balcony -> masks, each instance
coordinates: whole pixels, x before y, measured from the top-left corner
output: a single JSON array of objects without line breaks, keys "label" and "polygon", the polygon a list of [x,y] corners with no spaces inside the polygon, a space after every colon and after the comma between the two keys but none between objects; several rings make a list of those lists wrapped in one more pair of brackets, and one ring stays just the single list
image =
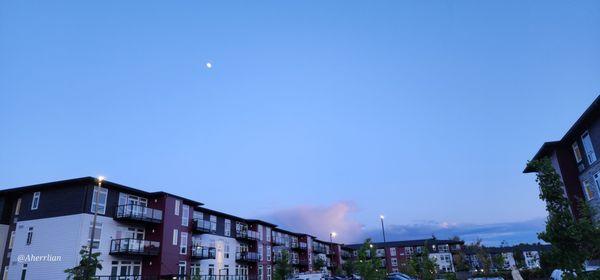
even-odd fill
[{"label": "balcony", "polygon": [[258,254],[254,252],[237,252],[236,255],[236,261],[247,262],[258,262],[259,260]]},{"label": "balcony", "polygon": [[192,248],[191,253],[191,257],[193,258],[202,260],[203,259],[215,259],[216,255],[216,248],[212,247],[205,247],[197,245],[193,245]]},{"label": "balcony", "polygon": [[160,242],[137,239],[131,238],[125,238],[121,239],[115,239],[111,240],[110,255],[118,255],[141,256],[155,256],[159,254],[160,250]]},{"label": "balcony", "polygon": [[353,256],[352,255],[350,252],[346,251],[341,251],[341,258],[344,259],[349,259]]},{"label": "balcony", "polygon": [[313,252],[321,254],[325,254],[329,252],[328,248],[326,246],[316,243],[314,243],[312,248]]},{"label": "balcony", "polygon": [[236,231],[236,238],[241,239],[249,240],[256,241],[254,240],[259,240],[259,236],[258,232],[250,230],[242,230],[240,231]]},{"label": "balcony", "polygon": [[296,266],[307,267],[309,264],[310,263],[306,260],[302,259],[297,259],[295,263],[291,263]]},{"label": "balcony", "polygon": [[122,221],[146,222],[153,223],[162,223],[163,218],[163,214],[162,210],[155,209],[140,205],[130,204],[123,205],[117,206],[115,213],[114,219]]},{"label": "balcony", "polygon": [[272,244],[276,246],[281,246],[286,244],[284,243],[286,243],[284,238],[277,236],[273,236],[271,240],[272,240]]},{"label": "balcony", "polygon": [[307,250],[308,246],[307,243],[303,242],[298,242],[300,243],[292,243],[292,249],[299,250]]},{"label": "balcony", "polygon": [[194,232],[201,233],[216,233],[216,222],[213,222],[205,220],[194,219],[192,222],[193,230]]}]

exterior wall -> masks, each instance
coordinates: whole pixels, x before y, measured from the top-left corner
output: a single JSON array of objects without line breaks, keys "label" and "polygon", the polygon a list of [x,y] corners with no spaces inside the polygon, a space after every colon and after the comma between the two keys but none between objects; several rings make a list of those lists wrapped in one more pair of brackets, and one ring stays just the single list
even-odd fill
[{"label": "exterior wall", "polygon": [[7,245],[5,241],[8,240],[9,234],[9,225],[1,224],[0,225],[0,264],[2,264],[4,260],[5,255],[5,246]]},{"label": "exterior wall", "polygon": [[[20,279],[22,267],[26,263],[27,265],[27,279],[65,279],[64,269],[73,267],[79,263],[79,253],[82,243],[82,233],[84,229],[88,230],[89,226],[85,226],[83,215],[81,214],[34,220],[22,221],[17,223],[11,256],[11,260],[8,271],[8,279]],[[17,261],[17,256],[25,256],[30,254],[40,256],[52,255],[61,257],[61,261],[53,262],[40,261],[36,262],[26,262],[21,263]],[[26,245],[27,234],[29,226],[34,228],[32,241],[30,245]]]},{"label": "exterior wall", "polygon": [[[207,275],[211,264],[214,268],[214,275],[225,274],[223,270],[227,265],[229,270],[229,274],[232,275],[235,273],[236,264],[236,253],[240,243],[234,238],[210,234],[194,235],[194,241],[205,247],[216,247],[216,255],[215,259],[193,260],[192,263],[200,265],[201,273]],[[228,244],[229,249],[228,258],[225,249]]]},{"label": "exterior wall", "polygon": [[445,272],[453,272],[455,271],[453,262],[453,258],[451,253],[429,253],[429,258],[435,261],[437,265],[439,270]]}]

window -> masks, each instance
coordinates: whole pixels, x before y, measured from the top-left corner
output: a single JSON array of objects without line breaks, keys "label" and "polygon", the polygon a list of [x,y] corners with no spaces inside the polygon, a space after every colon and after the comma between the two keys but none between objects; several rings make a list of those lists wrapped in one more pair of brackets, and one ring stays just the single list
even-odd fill
[{"label": "window", "polygon": [[392,258],[391,261],[392,266],[396,267],[398,265],[397,260],[396,258]]},{"label": "window", "polygon": [[230,247],[229,243],[226,243],[224,246],[224,258],[228,259],[230,256],[229,251],[230,253]]},{"label": "window", "polygon": [[261,240],[263,239],[263,227],[262,225],[258,225],[257,229],[258,231],[258,239]]},{"label": "window", "polygon": [[178,268],[179,266],[178,273],[180,275],[186,275],[186,262],[184,261],[179,261],[179,263]]},{"label": "window", "polygon": [[258,280],[263,280],[263,267],[264,266],[260,265],[258,267]]},{"label": "window", "polygon": [[261,244],[260,243],[257,247],[258,255],[259,261],[263,262],[263,245]]},{"label": "window", "polygon": [[267,280],[271,280],[271,267],[269,264],[267,267]]},{"label": "window", "polygon": [[586,154],[589,164],[595,163],[596,159],[596,158],[594,150],[592,143],[591,138],[588,132],[586,131],[581,137],[585,154]]},{"label": "window", "polygon": [[28,266],[26,263],[22,265],[21,278],[21,280],[25,280],[26,278],[27,266]]},{"label": "window", "polygon": [[577,142],[574,142],[572,145],[572,149],[577,163],[580,163],[582,160],[582,156],[580,151],[579,146]]},{"label": "window", "polygon": [[12,249],[13,247],[14,240],[15,236],[15,231],[13,231],[15,230],[11,231],[10,239],[9,240],[8,249]]},{"label": "window", "polygon": [[5,266],[4,269],[3,276],[2,280],[3,278],[3,280],[8,279],[8,266]]},{"label": "window", "polygon": [[227,236],[231,236],[231,220],[227,219],[225,219],[224,224],[224,235]]},{"label": "window", "polygon": [[179,233],[177,229],[174,229],[173,232],[172,244],[176,246],[178,243],[178,237]]},{"label": "window", "polygon": [[217,217],[214,215],[210,215],[210,223],[211,221],[210,225],[211,229],[209,229],[213,232],[216,232],[217,228]]},{"label": "window", "polygon": [[182,214],[182,226],[188,226],[189,220],[189,206],[187,205],[183,205]]},{"label": "window", "polygon": [[181,232],[180,250],[180,254],[184,254],[183,255],[187,254],[187,242],[188,236],[187,232]]},{"label": "window", "polygon": [[31,206],[31,210],[37,210],[39,205],[40,197],[40,192],[35,192],[33,196],[33,198]]},{"label": "window", "polygon": [[396,248],[392,247],[391,249],[390,247],[390,256],[394,257],[395,255],[396,257]]},{"label": "window", "polygon": [[[583,184],[584,193],[586,197],[587,200],[590,200],[594,198],[594,193],[592,187],[589,183],[588,181],[584,181]],[[597,177],[596,174],[595,177]],[[596,182],[598,182],[597,179]]]},{"label": "window", "polygon": [[[96,199],[98,202],[98,206],[97,208],[98,214],[105,214],[107,199],[108,190],[106,188],[102,188],[98,189],[97,185],[94,189],[92,199],[91,212],[95,214],[96,206]],[[99,196],[97,198],[98,193],[99,192]]]},{"label": "window", "polygon": [[271,246],[267,245],[266,248],[267,250],[266,255],[267,257],[267,261],[271,261]]},{"label": "window", "polygon": [[33,227],[29,227],[28,230],[26,241],[26,245],[30,245],[32,243],[33,233]]},{"label": "window", "polygon": [[271,228],[267,227],[266,228],[266,238],[267,242],[270,242],[271,240]]},{"label": "window", "polygon": [[[99,248],[99,247],[101,236],[102,223],[97,222],[96,225],[96,227],[94,233],[94,239],[92,243],[92,248],[96,249]],[[93,223],[94,222],[90,222],[88,236],[87,243],[88,247],[89,245],[92,237]]]},{"label": "window", "polygon": [[449,245],[447,244],[441,244],[443,245],[439,245],[438,250],[440,252],[449,252]]},{"label": "window", "polygon": [[214,275],[214,264],[209,264],[208,269],[208,275]]},{"label": "window", "polygon": [[21,199],[20,197],[17,201],[15,209],[15,215],[19,215],[21,203]]},{"label": "window", "polygon": [[414,251],[413,247],[405,247],[405,252],[407,255],[411,255],[415,252]]},{"label": "window", "polygon": [[179,216],[181,204],[181,201],[179,200],[175,200],[175,204],[174,213],[176,216]]}]

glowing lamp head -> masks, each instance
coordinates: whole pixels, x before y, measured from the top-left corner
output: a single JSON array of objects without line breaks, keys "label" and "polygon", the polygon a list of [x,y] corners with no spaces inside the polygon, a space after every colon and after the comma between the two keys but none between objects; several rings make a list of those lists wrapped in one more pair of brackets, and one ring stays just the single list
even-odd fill
[{"label": "glowing lamp head", "polygon": [[331,232],[331,236],[334,237],[338,236],[337,235],[337,233],[335,232]]},{"label": "glowing lamp head", "polygon": [[380,219],[384,220],[383,219],[385,218],[384,215],[380,215]]},{"label": "glowing lamp head", "polygon": [[99,183],[100,181],[100,183],[104,181],[105,179],[105,177],[103,176],[98,176],[97,179]]}]

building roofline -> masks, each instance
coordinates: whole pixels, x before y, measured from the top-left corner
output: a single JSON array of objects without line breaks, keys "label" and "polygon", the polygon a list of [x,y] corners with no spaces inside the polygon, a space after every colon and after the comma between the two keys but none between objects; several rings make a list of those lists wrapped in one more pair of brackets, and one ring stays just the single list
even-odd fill
[{"label": "building roofline", "polygon": [[[537,160],[548,155],[549,152],[553,150],[561,144],[561,141],[549,141],[551,142],[546,142],[542,145],[538,151],[533,157],[531,161]],[[523,171],[523,173],[531,173],[536,171],[528,166],[527,165]]]}]

